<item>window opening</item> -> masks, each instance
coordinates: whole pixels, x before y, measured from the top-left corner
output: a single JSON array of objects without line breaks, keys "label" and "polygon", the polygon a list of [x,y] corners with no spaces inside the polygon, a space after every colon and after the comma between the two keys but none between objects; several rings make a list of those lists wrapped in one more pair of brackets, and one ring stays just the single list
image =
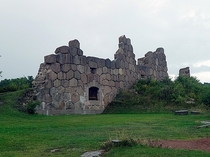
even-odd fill
[{"label": "window opening", "polygon": [[99,88],[95,87],[91,87],[90,89],[89,87],[89,100],[98,100],[98,92]]},{"label": "window opening", "polygon": [[92,74],[95,74],[96,72],[96,68],[90,68]]}]

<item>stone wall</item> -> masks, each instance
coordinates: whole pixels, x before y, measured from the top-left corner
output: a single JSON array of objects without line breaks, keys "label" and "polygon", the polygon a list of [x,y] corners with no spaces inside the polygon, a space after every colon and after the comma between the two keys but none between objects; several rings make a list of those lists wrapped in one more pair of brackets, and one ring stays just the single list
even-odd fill
[{"label": "stone wall", "polygon": [[163,48],[159,48],[154,52],[148,52],[144,58],[138,59],[138,65],[136,65],[135,55],[133,52],[133,48],[131,44],[131,40],[122,35],[119,39],[119,48],[114,55],[114,60],[97,58],[95,57],[84,56],[83,52],[80,48],[80,44],[78,40],[73,40],[69,42],[68,46],[63,46],[59,47],[55,50],[55,54],[51,54],[44,57],[44,63],[41,63],[38,73],[33,83],[37,92],[37,97],[42,103],[37,109],[37,113],[50,115],[53,114],[97,114],[103,112],[108,103],[112,101],[116,95],[119,89],[128,89],[140,79],[150,77],[154,79],[160,80],[168,76],[167,71],[167,63]]},{"label": "stone wall", "polygon": [[142,66],[146,66],[147,68],[147,73],[143,74],[141,71],[142,77],[150,77],[154,79],[161,80],[168,76],[167,70],[168,72],[167,66],[166,57],[164,53],[164,49],[163,48],[159,48],[154,52],[152,52],[150,51],[145,54],[145,57],[141,58],[138,59],[138,65]]},{"label": "stone wall", "polygon": [[183,68],[179,70],[179,76],[189,76],[190,78],[190,68],[188,67],[184,68]]}]

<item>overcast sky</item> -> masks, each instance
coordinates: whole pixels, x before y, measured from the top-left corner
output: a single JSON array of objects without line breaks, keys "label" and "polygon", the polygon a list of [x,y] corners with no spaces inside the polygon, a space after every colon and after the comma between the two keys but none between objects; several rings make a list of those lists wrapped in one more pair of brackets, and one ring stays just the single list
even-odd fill
[{"label": "overcast sky", "polygon": [[0,0],[0,71],[3,71],[1,80],[26,76],[36,76],[40,65],[44,60],[44,56],[54,53],[55,49],[60,46],[67,45],[69,40],[76,39],[80,40],[80,46],[85,56],[95,56],[101,58],[107,58],[114,59],[114,54],[118,48],[118,37],[124,35],[131,40],[134,50],[137,59],[142,57],[149,51],[155,51],[159,46],[164,48],[168,66],[168,72],[170,76],[177,76],[180,68],[190,66],[191,76],[195,76],[202,82],[210,82],[210,0],[112,0]]}]

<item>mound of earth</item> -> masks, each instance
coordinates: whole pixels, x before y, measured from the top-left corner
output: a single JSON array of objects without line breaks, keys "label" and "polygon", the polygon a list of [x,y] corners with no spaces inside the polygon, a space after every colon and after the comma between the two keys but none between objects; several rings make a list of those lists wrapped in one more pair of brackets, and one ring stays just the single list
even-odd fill
[{"label": "mound of earth", "polygon": [[204,139],[188,140],[163,140],[148,142],[148,145],[151,145],[163,148],[181,149],[194,150],[199,150],[206,151],[210,152],[210,138],[202,138]]}]

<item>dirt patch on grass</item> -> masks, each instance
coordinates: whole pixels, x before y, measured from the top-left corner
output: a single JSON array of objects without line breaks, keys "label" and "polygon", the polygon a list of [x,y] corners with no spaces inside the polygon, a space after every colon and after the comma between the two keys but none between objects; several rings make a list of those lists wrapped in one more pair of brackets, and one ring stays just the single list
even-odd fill
[{"label": "dirt patch on grass", "polygon": [[148,145],[151,145],[163,148],[180,149],[195,150],[199,150],[206,151],[210,152],[210,138],[202,138],[204,139],[190,140],[166,140],[152,141],[148,141]]}]

